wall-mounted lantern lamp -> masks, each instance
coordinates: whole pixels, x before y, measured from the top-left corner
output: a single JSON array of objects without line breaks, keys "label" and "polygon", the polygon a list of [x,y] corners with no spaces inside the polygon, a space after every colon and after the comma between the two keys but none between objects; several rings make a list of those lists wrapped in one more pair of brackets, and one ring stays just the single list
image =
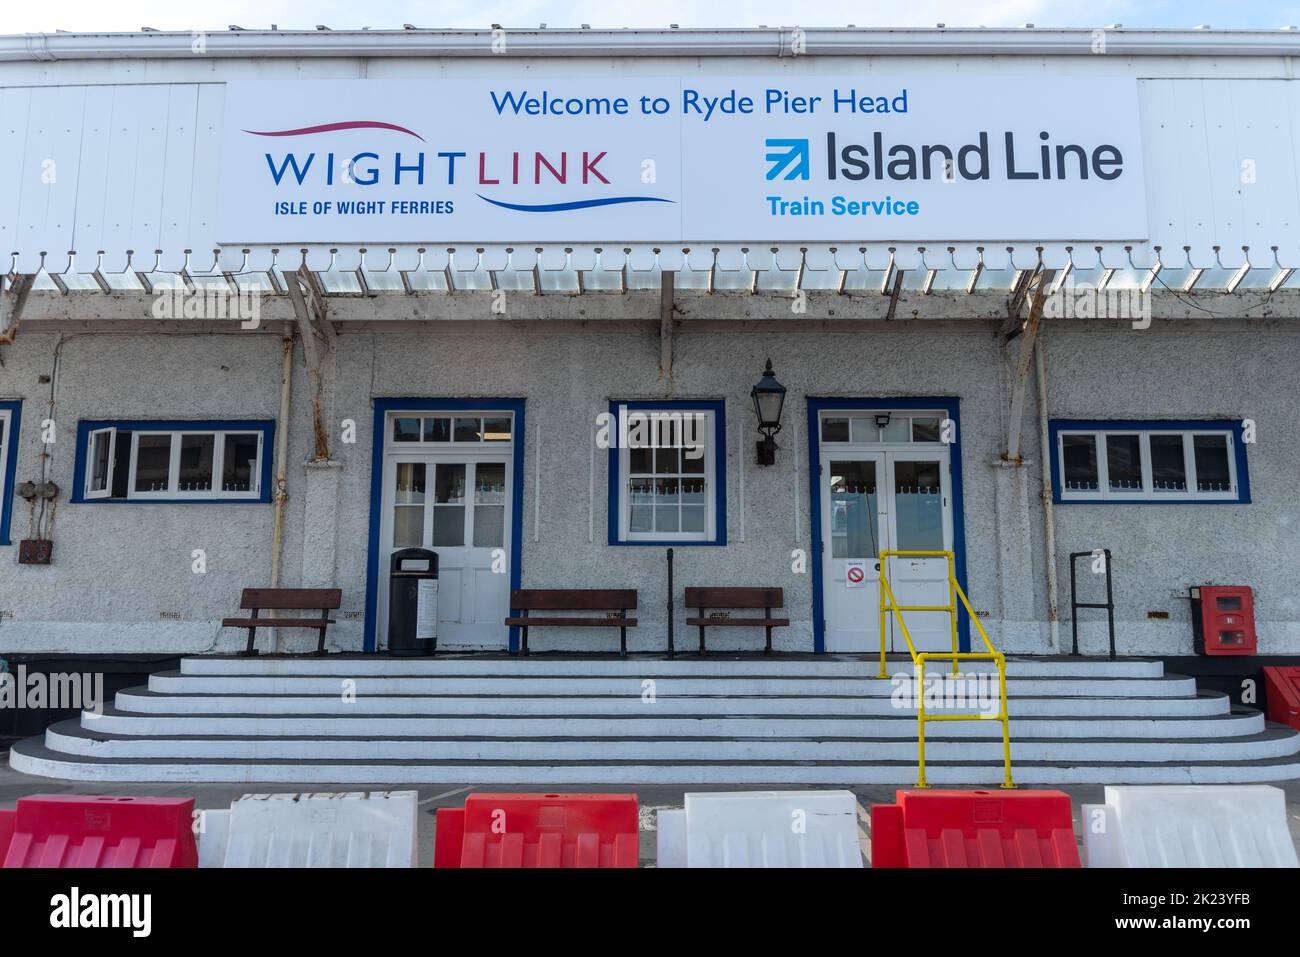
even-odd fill
[{"label": "wall-mounted lantern lamp", "polygon": [[764,438],[757,443],[757,464],[761,466],[769,466],[774,464],[777,447],[773,436],[781,429],[780,421],[786,390],[775,377],[770,357],[766,363],[766,368],[759,382],[752,388],[751,393],[758,421],[758,427]]}]

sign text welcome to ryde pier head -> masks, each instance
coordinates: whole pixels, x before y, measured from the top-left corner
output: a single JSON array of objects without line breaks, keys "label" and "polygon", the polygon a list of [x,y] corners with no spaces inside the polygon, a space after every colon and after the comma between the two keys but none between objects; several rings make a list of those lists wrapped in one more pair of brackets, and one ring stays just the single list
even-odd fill
[{"label": "sign text welcome to ryde pier head", "polygon": [[220,241],[225,244],[795,241],[1142,241],[1148,232],[1135,79],[1034,78],[1030,83],[987,77],[876,77],[563,79],[520,78],[495,80],[230,82],[227,89],[222,164]]}]

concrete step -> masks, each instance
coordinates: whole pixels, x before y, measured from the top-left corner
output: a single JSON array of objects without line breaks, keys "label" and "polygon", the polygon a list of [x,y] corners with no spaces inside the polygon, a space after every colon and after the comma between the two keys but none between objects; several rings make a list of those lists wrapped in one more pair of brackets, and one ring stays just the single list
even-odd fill
[{"label": "concrete step", "polygon": [[[538,677],[579,673],[586,676],[679,677],[730,676],[810,677],[873,677],[879,672],[879,659],[864,655],[740,656],[719,653],[706,656],[684,655],[669,659],[662,655],[631,654],[627,659],[574,656],[442,655],[432,658],[396,658],[383,655],[261,656],[250,658],[219,656],[182,658],[179,674],[198,676],[287,676],[292,675],[440,677],[457,675]],[[1074,658],[1069,656],[1053,658],[1007,658],[1008,675],[1023,677],[1060,676],[1159,678],[1164,672],[1160,660]],[[889,673],[911,666],[904,656],[889,656]],[[964,671],[994,671],[991,662],[964,662]]]},{"label": "concrete step", "polygon": [[[915,741],[917,731],[915,715],[898,713],[875,716],[801,714],[777,716],[748,716],[729,714],[660,716],[639,714],[589,716],[584,714],[532,715],[461,714],[336,716],[322,722],[316,715],[298,714],[265,715],[153,714],[121,711],[111,706],[101,715],[83,711],[80,725],[92,733],[139,736],[160,735],[185,736],[291,736],[308,730],[314,736],[396,737],[453,735],[536,737],[567,735],[600,738],[638,734],[673,738],[696,737],[898,737]],[[1249,711],[1180,717],[1131,717],[1122,715],[1087,717],[1021,717],[1014,709],[1010,726],[1012,737],[1067,738],[1168,738],[1233,737],[1260,733],[1266,727],[1263,714]],[[997,721],[948,722],[943,733],[951,737],[1000,737],[1001,729]]]},{"label": "concrete step", "polygon": [[[163,736],[145,738],[89,732],[72,719],[47,729],[46,747],[67,754],[126,759],[143,758],[257,760],[346,760],[487,761],[513,763],[523,761],[713,761],[824,761],[831,762],[915,760],[917,740],[898,738],[748,738],[700,737],[678,740],[656,736],[612,737],[595,740],[581,737],[474,737],[466,736],[387,738],[320,736],[266,737],[215,736],[206,738]],[[1244,737],[1164,740],[1100,738],[1080,739],[1016,738],[1012,745],[1012,762],[1051,761],[1059,763],[1115,761],[1182,762],[1205,760],[1233,761],[1287,757],[1300,753],[1300,735],[1279,727]],[[1001,740],[949,737],[934,729],[926,738],[927,761],[997,761],[1003,754]]]},{"label": "concrete step", "polygon": [[[251,760],[150,758],[129,760],[64,754],[50,749],[39,736],[15,743],[10,752],[10,766],[23,773],[76,781],[118,781],[389,785],[406,784],[446,784],[501,785],[514,787],[659,784],[771,786],[793,784],[832,786],[871,784],[910,786],[916,779],[915,759],[818,762],[755,761],[521,761],[508,763],[468,760]],[[1025,762],[1015,765],[1014,776],[1018,785],[1177,783],[1236,783],[1285,781],[1300,777],[1300,759],[1267,758],[1229,762],[1212,760],[1177,763],[1125,761],[1075,762]],[[969,762],[927,761],[927,781],[932,785],[975,786],[1000,784],[1002,777],[1001,762]]]},{"label": "concrete step", "polygon": [[[315,675],[184,675],[174,670],[149,676],[149,690],[160,694],[215,695],[401,695],[477,694],[482,695],[555,695],[567,698],[588,695],[626,695],[640,699],[648,690],[656,695],[853,695],[857,697],[889,698],[899,686],[896,682],[867,676],[849,677],[811,675],[796,678],[761,675],[707,675],[696,677],[665,675],[659,677],[591,675],[584,673],[545,675],[486,675],[470,674],[434,677]],[[1097,678],[1076,676],[1007,677],[1007,696],[1039,694],[1066,697],[1181,697],[1195,693],[1196,681],[1179,676],[1151,678]],[[987,679],[959,680],[956,694],[998,696],[997,682],[990,674]]]},{"label": "concrete step", "polygon": [[[642,697],[640,690],[604,695],[582,693],[529,695],[519,694],[461,694],[417,695],[357,693],[354,699],[337,688],[333,694],[165,694],[139,688],[117,692],[115,705],[123,711],[153,713],[361,715],[366,714],[511,714],[515,715],[602,714],[847,714],[858,715],[915,714],[913,709],[895,706],[888,696],[850,695],[781,695],[671,694],[659,690],[652,699]],[[1012,697],[1010,707],[1013,715],[1079,715],[1124,713],[1131,715],[1183,715],[1225,713],[1230,709],[1226,696],[1207,694],[1197,695],[1191,678],[1178,682],[1184,694],[1149,697],[1088,696]]]}]

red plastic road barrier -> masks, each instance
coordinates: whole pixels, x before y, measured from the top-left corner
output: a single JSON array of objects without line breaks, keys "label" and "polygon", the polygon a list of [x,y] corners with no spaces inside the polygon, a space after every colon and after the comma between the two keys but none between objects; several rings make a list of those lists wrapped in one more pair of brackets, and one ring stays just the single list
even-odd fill
[{"label": "red plastic road barrier", "polygon": [[1265,691],[1268,719],[1300,730],[1300,667],[1288,666],[1268,666],[1263,669],[1265,678]]},{"label": "red plastic road barrier", "polygon": [[197,849],[192,825],[193,799],[70,795],[36,795],[18,799],[12,836],[1,866],[5,868],[192,868],[197,866]]},{"label": "red plastic road barrier", "polygon": [[1073,829],[1069,796],[1059,791],[926,790],[898,790],[895,805],[873,805],[871,813],[872,866],[878,868],[961,867],[1031,867],[1080,868],[1081,864]]},{"label": "red plastic road barrier", "polygon": [[637,799],[635,794],[486,794],[468,795],[463,809],[440,809],[436,816],[435,867],[490,868],[594,868],[637,867],[638,854],[638,822]]},{"label": "red plastic road barrier", "polygon": [[0,809],[0,864],[4,861],[13,834],[16,811]]}]

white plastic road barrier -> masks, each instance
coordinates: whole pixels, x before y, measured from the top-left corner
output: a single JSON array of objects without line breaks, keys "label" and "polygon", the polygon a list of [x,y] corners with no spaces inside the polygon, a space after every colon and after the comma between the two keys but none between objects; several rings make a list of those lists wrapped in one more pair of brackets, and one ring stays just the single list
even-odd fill
[{"label": "white plastic road barrier", "polygon": [[246,795],[233,802],[228,812],[207,812],[199,843],[201,867],[304,868],[416,867],[417,791],[371,792]]},{"label": "white plastic road barrier", "polygon": [[231,811],[227,809],[205,809],[200,812],[200,829],[197,836],[198,852],[198,867],[203,868],[219,868],[224,866],[224,860],[229,838],[229,831]]},{"label": "white plastic road barrier", "polygon": [[778,791],[686,793],[684,810],[659,810],[657,822],[657,862],[659,867],[711,867],[736,868],[821,867],[861,868],[863,863],[858,831],[857,800],[851,791]]},{"label": "white plastic road barrier", "polygon": [[1086,867],[1196,867],[1201,868],[1300,867],[1287,823],[1285,796],[1281,789],[1266,785],[1238,786],[1191,785],[1183,786],[1106,786],[1104,805],[1083,805],[1081,811]]}]

